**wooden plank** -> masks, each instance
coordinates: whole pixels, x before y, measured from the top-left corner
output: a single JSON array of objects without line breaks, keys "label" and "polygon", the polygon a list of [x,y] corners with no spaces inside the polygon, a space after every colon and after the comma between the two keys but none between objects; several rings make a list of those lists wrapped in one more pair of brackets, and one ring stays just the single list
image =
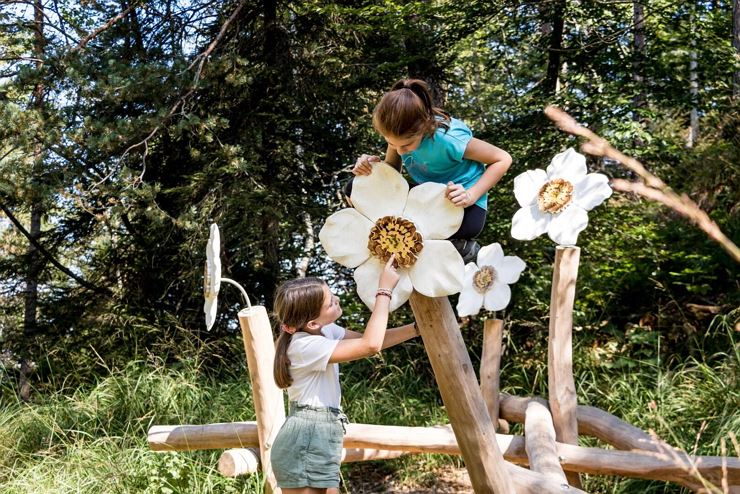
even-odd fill
[{"label": "wooden plank", "polygon": [[[553,274],[551,297],[548,348],[548,397],[557,439],[560,442],[578,445],[578,431],[576,415],[577,398],[572,368],[572,318],[579,261],[580,249],[574,246],[557,246]],[[571,485],[581,487],[579,476],[568,473],[568,479]]]},{"label": "wooden plank", "polygon": [[442,399],[476,493],[490,493],[507,494],[515,492],[512,481],[504,465],[504,459],[497,445],[495,431],[482,396],[473,367],[452,308],[447,297],[429,298],[414,291],[410,298],[410,303],[438,385]]},{"label": "wooden plank", "polygon": [[239,312],[238,316],[242,332],[245,351],[247,358],[256,418],[258,426],[259,446],[262,465],[266,465],[265,472],[266,479],[265,490],[268,494],[271,492],[280,493],[271,467],[270,456],[271,445],[280,428],[285,420],[285,409],[283,397],[283,392],[276,384],[273,377],[273,366],[275,351],[273,336],[271,326],[264,306],[253,306]]},{"label": "wooden plank", "polygon": [[552,424],[552,418],[548,409],[535,401],[531,401],[527,406],[525,422],[525,445],[530,467],[534,471],[541,473],[561,483],[569,483],[558,459],[554,428]]},{"label": "wooden plank", "polygon": [[480,385],[483,398],[492,421],[497,430],[500,430],[499,423],[500,370],[502,351],[502,343],[503,321],[498,319],[488,319],[484,321],[483,338],[483,343],[480,368]]},{"label": "wooden plank", "polygon": [[[693,469],[715,485],[720,485],[723,475],[730,486],[740,486],[740,459],[733,457],[705,456],[693,456],[677,450],[657,452],[635,450],[629,451],[620,451],[581,447],[557,442],[556,446],[559,460],[565,471],[569,471],[601,475],[613,475],[674,482],[692,488],[698,481],[691,473]],[[388,426],[349,423],[343,444],[344,448],[371,449],[425,453],[461,454],[451,426],[418,427]],[[206,449],[246,448],[258,446],[257,422],[244,422],[198,425],[152,426],[149,430],[148,438],[150,449],[157,451],[190,451]],[[523,465],[528,465],[525,440],[522,436],[496,434],[497,445],[507,461]],[[544,483],[552,489],[560,488],[549,479]],[[518,493],[520,479],[513,478]]]}]

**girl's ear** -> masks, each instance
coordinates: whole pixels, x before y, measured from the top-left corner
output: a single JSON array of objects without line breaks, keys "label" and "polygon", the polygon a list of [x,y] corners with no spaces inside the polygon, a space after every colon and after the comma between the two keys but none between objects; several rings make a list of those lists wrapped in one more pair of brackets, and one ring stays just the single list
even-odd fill
[{"label": "girl's ear", "polygon": [[317,324],[315,320],[311,320],[305,325],[309,328],[313,330],[317,330],[321,329],[321,325]]}]

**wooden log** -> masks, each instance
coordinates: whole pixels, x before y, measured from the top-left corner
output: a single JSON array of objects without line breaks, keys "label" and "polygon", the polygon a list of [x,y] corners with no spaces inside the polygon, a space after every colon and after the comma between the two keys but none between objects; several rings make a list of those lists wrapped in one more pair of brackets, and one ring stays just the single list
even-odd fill
[{"label": "wooden log", "polygon": [[499,405],[500,383],[500,368],[502,352],[502,341],[503,321],[498,319],[488,319],[484,321],[483,338],[483,343],[480,368],[480,385],[483,398],[492,421],[498,431],[502,429],[499,426]]},{"label": "wooden log", "polygon": [[[725,470],[728,484],[732,486],[740,486],[740,459],[733,457],[693,456],[674,450],[667,452],[633,451],[618,451],[556,443],[558,458],[565,471],[605,475],[618,475],[637,478],[676,482],[682,485],[695,485],[696,480],[690,473],[693,467],[705,478],[719,485]],[[417,427],[389,426],[349,423],[343,444],[345,448],[372,449],[426,453],[461,454],[451,426]],[[151,426],[148,437],[150,448],[156,451],[191,451],[205,449],[245,448],[258,446],[257,423],[252,421],[220,424],[165,426]],[[496,434],[497,444],[507,461],[524,465],[528,464],[525,441],[522,436]]]},{"label": "wooden log", "polygon": [[[259,450],[256,448],[237,448],[224,451],[218,461],[218,469],[221,474],[228,477],[236,477],[241,475],[257,473],[261,466],[259,460]],[[394,451],[373,449],[343,448],[341,459],[342,463],[393,459],[406,455],[406,452],[398,450]]]},{"label": "wooden log", "polygon": [[[654,438],[642,430],[597,407],[578,405],[576,409],[578,433],[594,437],[621,450],[641,449],[642,450],[659,452],[671,447],[668,444]],[[517,397],[501,392],[500,399],[500,413],[503,418],[513,423],[525,423],[525,410],[531,401],[535,401],[548,407],[548,402],[542,397]]]},{"label": "wooden log", "polygon": [[558,460],[554,429],[549,411],[545,406],[531,400],[527,407],[525,422],[525,447],[528,458],[530,469],[541,473],[562,483],[568,483],[566,476]]},{"label": "wooden log", "polygon": [[[578,445],[578,431],[576,415],[577,400],[572,368],[572,315],[579,261],[580,249],[574,246],[557,246],[555,256],[551,297],[548,348],[548,397],[557,439],[560,442]],[[569,484],[580,487],[581,483],[578,475],[568,473]]]},{"label": "wooden log", "polygon": [[238,316],[242,332],[244,345],[252,388],[252,392],[258,431],[261,462],[264,467],[266,480],[265,492],[280,492],[273,474],[270,459],[270,451],[273,441],[285,419],[285,409],[282,390],[275,384],[273,376],[273,365],[275,353],[273,336],[267,312],[263,306],[253,306],[239,312]]},{"label": "wooden log", "polygon": [[221,455],[218,461],[218,471],[223,475],[227,477],[235,477],[240,475],[251,474],[258,472],[261,466],[259,461],[260,453],[258,448],[235,448],[224,451]]},{"label": "wooden log", "polygon": [[495,429],[486,408],[468,352],[459,330],[459,326],[447,297],[430,298],[413,291],[410,298],[410,303],[443,400],[475,492],[507,494],[516,492],[508,471],[504,467],[504,459],[496,441]]}]

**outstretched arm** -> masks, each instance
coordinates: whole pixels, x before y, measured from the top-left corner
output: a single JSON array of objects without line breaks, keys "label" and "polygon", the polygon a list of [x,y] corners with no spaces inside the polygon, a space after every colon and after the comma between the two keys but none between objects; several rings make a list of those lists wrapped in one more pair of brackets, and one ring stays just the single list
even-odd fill
[{"label": "outstretched arm", "polygon": [[[419,335],[415,323],[388,329],[386,332],[381,349],[389,348],[413,338]],[[358,339],[363,337],[362,333],[350,330],[346,330],[345,339]]]},{"label": "outstretched arm", "polygon": [[467,207],[473,204],[500,180],[509,168],[512,162],[511,156],[505,151],[491,144],[473,137],[469,142],[464,153],[464,158],[483,163],[487,166],[480,179],[466,192],[460,184],[448,184],[447,195],[456,206]]}]

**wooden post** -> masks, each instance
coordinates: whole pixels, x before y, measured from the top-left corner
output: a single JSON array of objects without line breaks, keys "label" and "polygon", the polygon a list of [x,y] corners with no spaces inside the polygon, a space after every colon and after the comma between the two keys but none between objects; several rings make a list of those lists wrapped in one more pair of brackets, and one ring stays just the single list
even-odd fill
[{"label": "wooden post", "polygon": [[527,406],[525,424],[525,446],[531,470],[541,473],[563,484],[568,484],[566,476],[559,462],[552,418],[548,409],[544,405],[532,400]]},{"label": "wooden post", "polygon": [[480,370],[480,382],[481,392],[493,424],[496,430],[503,430],[508,433],[508,424],[499,418],[500,369],[502,352],[502,339],[503,321],[498,319],[486,319],[484,322],[483,343]]},{"label": "wooden post", "polygon": [[476,493],[510,494],[515,492],[513,483],[506,469],[503,456],[497,444],[495,430],[482,396],[468,352],[459,330],[459,326],[447,297],[429,298],[415,291],[411,294],[410,301],[432,368],[456,438]]},{"label": "wooden post", "polygon": [[[548,351],[548,384],[549,400],[557,441],[564,443],[578,445],[578,429],[576,415],[577,400],[572,368],[572,314],[574,303],[576,282],[579,262],[580,248],[573,246],[568,247],[558,246],[556,250],[551,297]],[[569,473],[568,478],[570,484],[580,488],[581,484],[578,475]]]},{"label": "wooden post", "polygon": [[272,492],[278,494],[282,491],[277,486],[270,462],[270,451],[273,441],[285,419],[285,409],[282,390],[275,384],[273,377],[273,367],[275,352],[273,336],[267,312],[263,306],[253,306],[239,312],[238,316],[242,332],[252,388],[253,399],[258,430],[260,457],[266,479],[265,490],[268,494]]}]

